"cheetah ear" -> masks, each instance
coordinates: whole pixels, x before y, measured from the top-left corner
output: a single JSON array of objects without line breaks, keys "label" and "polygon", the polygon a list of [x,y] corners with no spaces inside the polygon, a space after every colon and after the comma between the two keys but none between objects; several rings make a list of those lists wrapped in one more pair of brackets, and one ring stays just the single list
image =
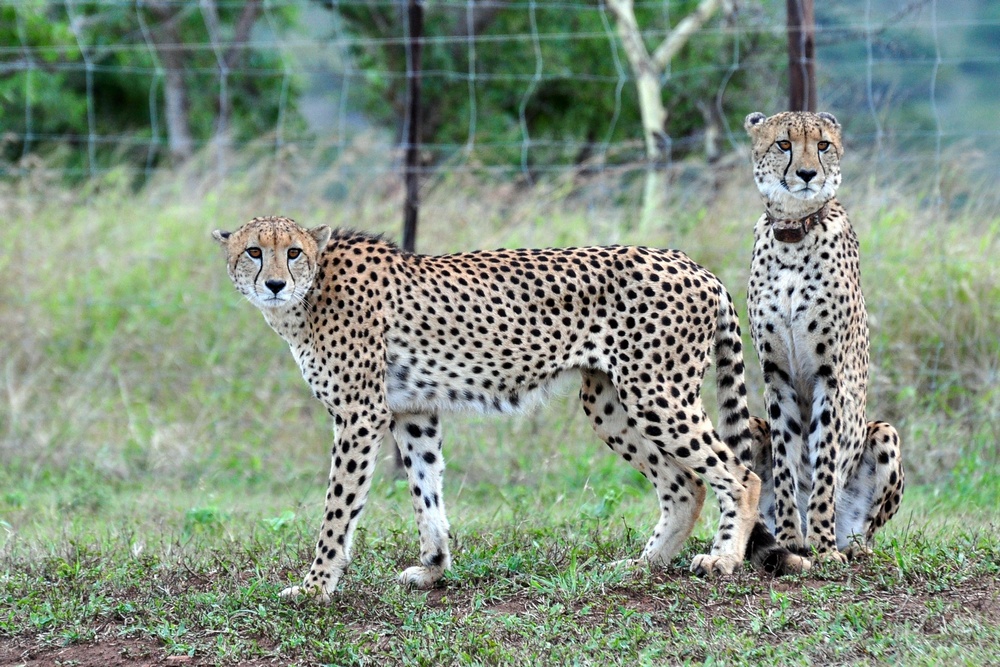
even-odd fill
[{"label": "cheetah ear", "polygon": [[839,130],[841,126],[833,114],[826,112],[820,112],[816,115],[823,119],[832,124],[834,128]]},{"label": "cheetah ear", "polygon": [[766,120],[766,116],[760,112],[754,112],[746,116],[744,123],[744,127],[747,132],[751,133],[753,128]]},{"label": "cheetah ear", "polygon": [[307,231],[313,237],[316,242],[318,247],[318,251],[322,251],[325,247],[331,237],[332,233],[332,229],[324,224]]},{"label": "cheetah ear", "polygon": [[232,233],[220,230],[216,230],[212,232],[212,238],[221,245],[225,246]]}]

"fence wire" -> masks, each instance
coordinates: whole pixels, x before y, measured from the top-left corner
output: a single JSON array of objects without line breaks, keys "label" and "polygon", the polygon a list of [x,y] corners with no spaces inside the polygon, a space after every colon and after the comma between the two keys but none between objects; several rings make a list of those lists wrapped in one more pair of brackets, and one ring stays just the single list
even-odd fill
[{"label": "fence wire", "polygon": [[[219,23],[219,11],[237,12],[247,4],[240,0],[89,0],[62,0],[47,3],[54,20],[67,19],[72,40],[61,44],[38,45],[16,11],[15,42],[0,44],[0,84],[16,81],[24,106],[4,109],[3,144],[7,147],[4,171],[17,173],[17,161],[45,144],[62,143],[83,151],[87,159],[65,167],[68,176],[97,176],[106,170],[126,168],[148,174],[171,163],[165,159],[169,140],[164,103],[167,68],[160,56],[171,49],[208,57],[186,68],[184,76],[197,77],[200,89],[216,90],[218,117],[213,133],[193,138],[194,151],[211,152],[221,175],[235,168],[225,160],[231,150],[346,149],[361,130],[380,130],[397,141],[402,123],[368,118],[361,101],[373,81],[405,83],[407,67],[378,69],[358,60],[359,49],[400,45],[407,37],[403,20],[398,35],[375,38],[350,31],[339,13],[354,7],[400,9],[399,0],[264,1],[249,40],[237,43]],[[423,48],[446,47],[464,52],[451,67],[424,69],[423,80],[464,87],[468,96],[464,137],[423,145],[447,170],[524,178],[579,169],[582,154],[591,165],[608,166],[642,161],[641,124],[622,104],[636,82],[616,36],[615,19],[603,2],[540,0],[457,0],[427,3],[427,12],[464,12],[461,34],[426,34]],[[1000,145],[1000,130],[991,111],[1000,96],[992,82],[1000,72],[998,41],[972,35],[1000,35],[1000,15],[985,3],[940,3],[935,0],[850,0],[817,8],[817,66],[820,107],[834,112],[845,122],[847,145],[906,147],[906,161],[933,162],[940,190],[943,151],[956,144],[987,151]],[[668,65],[662,83],[713,82],[714,88],[699,105],[721,119],[725,150],[744,144],[742,132],[732,119],[752,110],[776,112],[786,105],[785,76],[751,52],[764,47],[780,50],[785,40],[783,2],[744,2],[733,20],[710,22],[695,34],[691,45],[723,43],[732,57]],[[528,116],[539,89],[553,82],[572,85],[592,84],[612,102],[605,122],[588,137],[537,135]],[[237,76],[278,83],[270,126],[252,136],[235,137],[224,124],[233,105],[233,78]],[[94,77],[127,78],[147,89],[142,123],[115,129],[100,121]],[[84,96],[85,130],[51,132],[41,121],[59,101],[40,99],[41,77],[59,73]],[[205,40],[166,43],[144,17],[152,4],[173,9],[179,19],[201,18]],[[518,132],[492,135],[482,101],[502,87],[516,98]],[[603,53],[611,67],[602,73],[545,58],[543,46],[578,43]],[[486,9],[525,15],[524,32],[476,32],[474,12]],[[656,10],[674,24],[694,5],[688,0],[651,0],[634,3],[637,10]],[[484,54],[517,45],[523,61],[518,67],[486,67]],[[663,136],[670,152],[697,152],[703,137],[697,130],[682,136]],[[756,90],[736,90],[732,81],[743,73],[765,83]],[[126,165],[98,159],[98,153],[145,156]],[[645,43],[655,46],[666,34],[663,28],[644,31]],[[579,30],[582,16],[599,16],[600,30]],[[541,25],[537,17],[543,12],[560,12],[561,22]],[[102,25],[113,20],[121,25],[110,42]],[[517,155],[513,160],[477,159],[479,153]],[[277,13],[297,9],[297,20],[279,21]],[[247,55],[233,66],[225,55],[233,50]],[[372,163],[371,170],[392,170],[400,166]],[[436,102],[425,92],[426,107]]]}]

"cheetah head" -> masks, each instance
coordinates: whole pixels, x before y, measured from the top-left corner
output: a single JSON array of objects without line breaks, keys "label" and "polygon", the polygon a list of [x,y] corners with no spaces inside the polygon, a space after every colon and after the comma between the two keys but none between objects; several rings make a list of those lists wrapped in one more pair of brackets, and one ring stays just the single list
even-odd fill
[{"label": "cheetah head", "polygon": [[212,236],[222,247],[226,256],[229,275],[237,289],[261,310],[275,309],[302,302],[312,286],[318,267],[318,258],[331,236],[331,229],[324,225],[310,230],[304,229],[288,218],[276,217],[254,218],[235,232],[213,231]]},{"label": "cheetah head", "polygon": [[756,111],[746,117],[744,126],[751,138],[755,182],[769,212],[776,218],[799,219],[811,215],[834,197],[841,182],[840,159],[843,153],[841,126],[831,113],[785,112],[768,117]]}]

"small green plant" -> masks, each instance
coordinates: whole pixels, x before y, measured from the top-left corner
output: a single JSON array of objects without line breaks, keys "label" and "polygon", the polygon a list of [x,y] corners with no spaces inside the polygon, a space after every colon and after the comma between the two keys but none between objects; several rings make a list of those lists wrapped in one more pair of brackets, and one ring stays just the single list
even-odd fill
[{"label": "small green plant", "polygon": [[280,533],[286,531],[293,523],[296,517],[295,513],[289,510],[276,517],[263,519],[262,522],[269,530],[275,533]]},{"label": "small green plant", "polygon": [[185,536],[204,534],[215,535],[219,534],[230,517],[228,513],[221,510],[217,507],[211,506],[210,507],[194,508],[189,510],[185,513],[183,530]]}]

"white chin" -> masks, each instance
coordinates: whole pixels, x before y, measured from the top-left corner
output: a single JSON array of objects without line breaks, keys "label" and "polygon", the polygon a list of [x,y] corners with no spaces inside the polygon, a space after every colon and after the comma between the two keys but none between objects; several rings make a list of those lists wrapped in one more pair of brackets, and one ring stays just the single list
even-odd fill
[{"label": "white chin", "polygon": [[279,309],[285,307],[290,303],[290,299],[283,297],[262,298],[256,295],[253,299],[254,304],[260,309],[265,310]]},{"label": "white chin", "polygon": [[794,190],[785,187],[781,182],[776,180],[776,181],[769,183],[760,188],[761,193],[765,198],[779,202],[784,201],[807,201],[815,198],[820,193],[819,189],[804,188],[800,186]]},{"label": "white chin", "polygon": [[820,191],[818,190],[805,189],[801,189],[793,192],[790,191],[790,195],[794,198],[803,201],[808,201],[813,199],[817,197]]}]

